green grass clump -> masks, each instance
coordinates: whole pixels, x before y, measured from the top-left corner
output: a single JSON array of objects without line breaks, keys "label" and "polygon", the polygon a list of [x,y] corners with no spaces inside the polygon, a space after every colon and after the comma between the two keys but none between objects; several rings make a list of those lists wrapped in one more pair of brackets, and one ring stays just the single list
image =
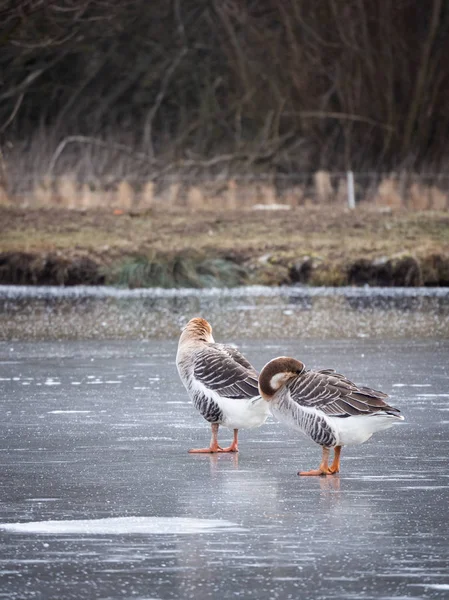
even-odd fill
[{"label": "green grass clump", "polygon": [[188,287],[196,288],[209,287],[233,287],[244,284],[247,279],[246,271],[241,267],[231,260],[222,258],[206,259],[198,257],[187,257],[179,255],[170,258],[158,256],[146,257],[142,256],[127,260],[107,273],[106,279],[109,284],[132,288],[149,287],[175,288]]}]

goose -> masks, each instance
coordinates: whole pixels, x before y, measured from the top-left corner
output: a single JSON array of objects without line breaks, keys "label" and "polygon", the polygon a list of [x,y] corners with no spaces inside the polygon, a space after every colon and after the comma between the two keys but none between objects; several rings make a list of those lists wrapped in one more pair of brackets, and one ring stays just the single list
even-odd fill
[{"label": "goose", "polygon": [[[340,469],[340,455],[342,447],[346,445],[360,444],[368,440],[375,432],[387,429],[395,423],[404,419],[399,410],[388,405],[385,401],[387,394],[365,387],[359,387],[344,376],[330,369],[316,371],[307,369],[301,361],[288,357],[278,357],[267,363],[263,368],[259,377],[259,390],[262,397],[269,405],[274,417],[299,430],[322,447],[322,459],[318,469],[297,472],[303,476],[318,476],[338,473]],[[329,465],[330,448],[334,449],[334,461]]]},{"label": "goose", "polygon": [[[269,414],[268,404],[260,397],[258,389],[258,373],[240,352],[232,346],[214,342],[211,325],[204,318],[192,318],[182,332],[179,341],[176,362],[179,375],[195,407],[211,425],[212,435],[209,447],[188,450],[192,453],[238,452],[238,429],[258,427],[264,423]],[[232,445],[223,449],[218,443],[218,431],[220,425],[233,429],[234,435]]]}]

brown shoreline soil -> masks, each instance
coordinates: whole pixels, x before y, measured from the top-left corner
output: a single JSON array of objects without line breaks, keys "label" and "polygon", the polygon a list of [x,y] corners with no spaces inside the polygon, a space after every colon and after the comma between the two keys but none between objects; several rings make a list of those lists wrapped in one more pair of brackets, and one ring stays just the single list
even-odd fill
[{"label": "brown shoreline soil", "polygon": [[313,208],[300,208],[288,210],[175,212],[155,212],[114,214],[112,210],[78,211],[63,209],[30,209],[3,207],[0,223],[0,283],[41,285],[114,284],[129,286],[198,287],[216,285],[262,284],[267,285],[295,284],[322,285],[449,286],[449,214],[445,212],[387,212],[361,206],[352,212],[330,205]]}]

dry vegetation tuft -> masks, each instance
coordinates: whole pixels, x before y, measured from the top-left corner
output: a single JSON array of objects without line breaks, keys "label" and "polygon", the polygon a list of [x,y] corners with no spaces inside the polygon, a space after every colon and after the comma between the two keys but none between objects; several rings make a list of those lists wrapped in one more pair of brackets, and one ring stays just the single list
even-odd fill
[{"label": "dry vegetation tuft", "polygon": [[[269,183],[262,179],[249,180],[242,178],[200,180],[194,183],[181,179],[161,184],[148,180],[137,186],[124,179],[111,186],[86,184],[79,184],[72,173],[55,178],[43,177],[30,193],[23,197],[11,197],[0,187],[0,203],[33,207],[63,207],[73,209],[117,208],[125,211],[155,209],[168,211],[181,208],[189,210],[245,210],[263,206],[272,207],[283,205],[292,207],[333,206],[344,207],[348,205],[346,174],[333,174],[327,171],[318,171],[313,176],[300,178],[302,184],[295,184],[294,178]],[[408,173],[408,174],[368,177],[364,174],[355,174],[357,203],[395,209],[406,208],[410,210],[449,210],[449,177],[426,177]]]}]

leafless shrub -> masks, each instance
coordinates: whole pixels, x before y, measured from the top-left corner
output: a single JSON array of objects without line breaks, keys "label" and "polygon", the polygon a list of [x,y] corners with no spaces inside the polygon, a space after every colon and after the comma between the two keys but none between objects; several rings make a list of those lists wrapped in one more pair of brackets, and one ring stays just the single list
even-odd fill
[{"label": "leafless shrub", "polygon": [[318,2],[314,0],[272,0],[228,2],[145,0],[5,0],[0,9],[0,139],[9,195],[31,190],[38,179],[47,174],[57,177],[71,172],[79,183],[118,185],[123,180],[155,181],[168,175],[180,175],[198,179],[205,174],[230,180],[241,174],[282,173],[346,170],[444,170],[448,156],[449,114],[447,109],[449,36],[449,5],[441,0],[388,2],[357,0]]},{"label": "leafless shrub", "polygon": [[237,184],[235,180],[231,179],[228,184],[227,192],[226,197],[226,208],[230,210],[234,210],[238,207],[237,190]]},{"label": "leafless shrub", "polygon": [[11,204],[12,204],[11,200],[8,195],[5,189],[1,186],[0,187],[0,206],[7,206]]},{"label": "leafless shrub", "polygon": [[398,181],[395,179],[390,177],[382,180],[379,186],[378,190],[378,194],[376,198],[376,204],[380,206],[387,206],[391,208],[399,208],[403,206],[403,202],[402,197],[399,191]]},{"label": "leafless shrub", "polygon": [[37,181],[34,187],[33,193],[29,195],[32,205],[37,206],[49,206],[55,202],[55,197],[56,195],[54,190],[53,181],[50,177],[46,176],[41,179],[42,180]]},{"label": "leafless shrub", "polygon": [[145,209],[149,209],[154,206],[155,194],[155,189],[154,182],[148,180],[144,185],[142,189],[138,200],[138,204],[139,208]]},{"label": "leafless shrub", "polygon": [[302,187],[298,186],[293,186],[286,191],[285,191],[283,195],[284,203],[289,205],[292,207],[299,206],[303,203],[304,197],[304,191]]},{"label": "leafless shrub", "polygon": [[204,209],[205,202],[203,193],[201,189],[197,186],[193,186],[188,189],[187,195],[187,205],[189,209],[195,210]]},{"label": "leafless shrub", "polygon": [[80,198],[80,192],[73,175],[67,174],[66,176],[62,176],[57,180],[56,185],[57,190],[55,196],[58,200],[58,204],[70,208],[76,208],[79,202]]},{"label": "leafless shrub", "polygon": [[433,185],[430,189],[431,203],[431,208],[434,210],[441,211],[445,210],[449,208],[449,195],[448,191],[444,192],[437,187],[438,186]]},{"label": "leafless shrub", "polygon": [[276,191],[274,186],[267,184],[263,184],[258,187],[259,195],[259,203],[269,205],[277,204],[278,201]]},{"label": "leafless shrub", "polygon": [[334,191],[332,186],[330,174],[326,171],[321,170],[317,172],[314,175],[316,191],[316,195],[319,202],[328,202],[334,195]]},{"label": "leafless shrub", "polygon": [[133,187],[125,180],[118,183],[118,185],[114,195],[113,206],[124,210],[128,210],[132,208],[134,203],[134,199],[135,195]]}]

